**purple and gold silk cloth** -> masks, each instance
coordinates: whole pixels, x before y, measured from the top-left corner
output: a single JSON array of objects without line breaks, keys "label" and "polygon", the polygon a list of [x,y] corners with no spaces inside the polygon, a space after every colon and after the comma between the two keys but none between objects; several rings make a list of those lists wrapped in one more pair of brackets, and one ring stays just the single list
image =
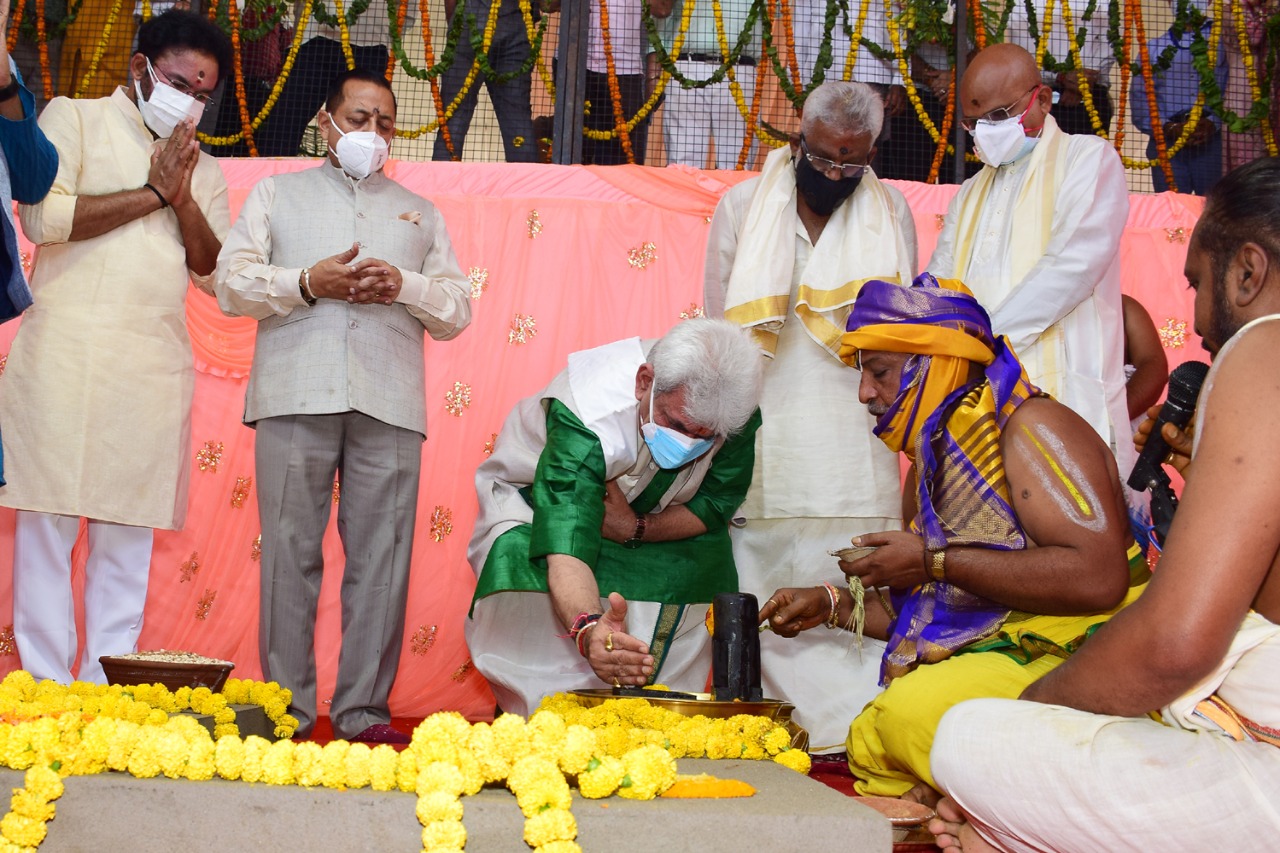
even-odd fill
[{"label": "purple and gold silk cloth", "polygon": [[[995,336],[986,312],[962,283],[922,273],[908,288],[882,281],[869,281],[861,289],[841,341],[840,358],[853,365],[862,349],[909,353],[897,397],[877,422],[876,433],[890,448],[907,453],[915,468],[918,510],[910,526],[929,550],[972,545],[1003,550],[1025,549],[1027,541],[1012,508],[999,443],[1007,419],[1024,401],[1042,393],[1031,383],[1006,338]],[[891,591],[897,613],[882,663],[881,680],[884,684],[924,663],[942,661],[964,646],[995,633],[1010,613],[1008,608],[945,582],[931,581],[913,589]],[[972,377],[974,363],[982,367],[981,376]]]}]

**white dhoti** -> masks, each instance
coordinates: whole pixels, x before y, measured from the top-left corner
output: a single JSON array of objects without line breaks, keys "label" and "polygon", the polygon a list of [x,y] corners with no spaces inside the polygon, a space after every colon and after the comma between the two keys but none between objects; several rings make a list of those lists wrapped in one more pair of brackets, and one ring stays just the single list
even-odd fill
[{"label": "white dhoti", "polygon": [[938,730],[931,756],[932,771],[941,788],[958,803],[982,836],[1002,850],[1054,853],[1172,850],[1271,850],[1280,831],[1280,748],[1259,742],[1237,742],[1216,733],[1178,730],[1149,719],[1095,715],[1067,708],[1014,700],[984,699],[962,703],[946,713]]},{"label": "white dhoti", "polygon": [[[529,717],[547,695],[579,689],[610,687],[595,674],[585,658],[579,655],[573,639],[567,637],[554,612],[550,595],[538,592],[509,591],[492,594],[475,602],[473,618],[465,620],[465,635],[475,668],[488,680],[502,711]],[[678,691],[706,692],[711,668],[711,640],[705,626],[708,604],[684,605],[665,657],[658,661],[654,682]],[[662,604],[655,602],[627,601],[627,633],[651,644]],[[601,612],[608,609],[607,599],[601,601]]]}]

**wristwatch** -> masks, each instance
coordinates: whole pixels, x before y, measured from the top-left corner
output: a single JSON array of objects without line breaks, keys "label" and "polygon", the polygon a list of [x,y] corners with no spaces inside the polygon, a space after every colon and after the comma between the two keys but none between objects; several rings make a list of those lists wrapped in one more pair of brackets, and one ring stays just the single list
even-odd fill
[{"label": "wristwatch", "polygon": [[929,551],[930,559],[930,563],[927,569],[927,573],[934,581],[943,582],[946,580],[945,573],[945,559],[946,553],[945,548]]},{"label": "wristwatch", "polygon": [[647,525],[647,516],[643,514],[636,514],[636,526],[634,531],[632,537],[626,540],[622,543],[623,547],[630,549],[637,549],[642,544]]}]

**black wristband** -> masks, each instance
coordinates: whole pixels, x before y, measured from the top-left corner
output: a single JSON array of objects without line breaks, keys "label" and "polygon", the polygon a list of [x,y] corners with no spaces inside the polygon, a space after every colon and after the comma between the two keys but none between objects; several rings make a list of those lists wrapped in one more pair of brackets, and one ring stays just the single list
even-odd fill
[{"label": "black wristband", "polygon": [[21,89],[21,85],[16,75],[13,75],[9,84],[0,89],[0,102],[4,102],[9,100],[18,95]]},{"label": "black wristband", "polygon": [[154,186],[148,182],[143,185],[143,187],[153,192],[161,204],[161,209],[168,208],[170,204],[160,191]]}]

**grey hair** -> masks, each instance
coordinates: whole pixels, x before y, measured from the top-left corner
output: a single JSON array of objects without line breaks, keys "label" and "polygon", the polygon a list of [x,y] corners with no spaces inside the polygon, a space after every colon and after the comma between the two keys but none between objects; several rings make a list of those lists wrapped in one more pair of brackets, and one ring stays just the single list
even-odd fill
[{"label": "grey hair", "polygon": [[683,321],[674,327],[652,347],[647,360],[654,370],[654,394],[666,394],[681,388],[685,390],[685,417],[692,423],[727,437],[741,430],[758,406],[762,381],[762,353],[750,334],[736,324],[726,320],[699,318]]},{"label": "grey hair", "polygon": [[879,138],[884,120],[884,106],[882,97],[867,84],[858,82],[830,81],[822,84],[811,92],[804,103],[801,120],[801,132],[807,135],[811,134],[815,125],[820,123],[829,127],[869,133],[874,141]]}]

